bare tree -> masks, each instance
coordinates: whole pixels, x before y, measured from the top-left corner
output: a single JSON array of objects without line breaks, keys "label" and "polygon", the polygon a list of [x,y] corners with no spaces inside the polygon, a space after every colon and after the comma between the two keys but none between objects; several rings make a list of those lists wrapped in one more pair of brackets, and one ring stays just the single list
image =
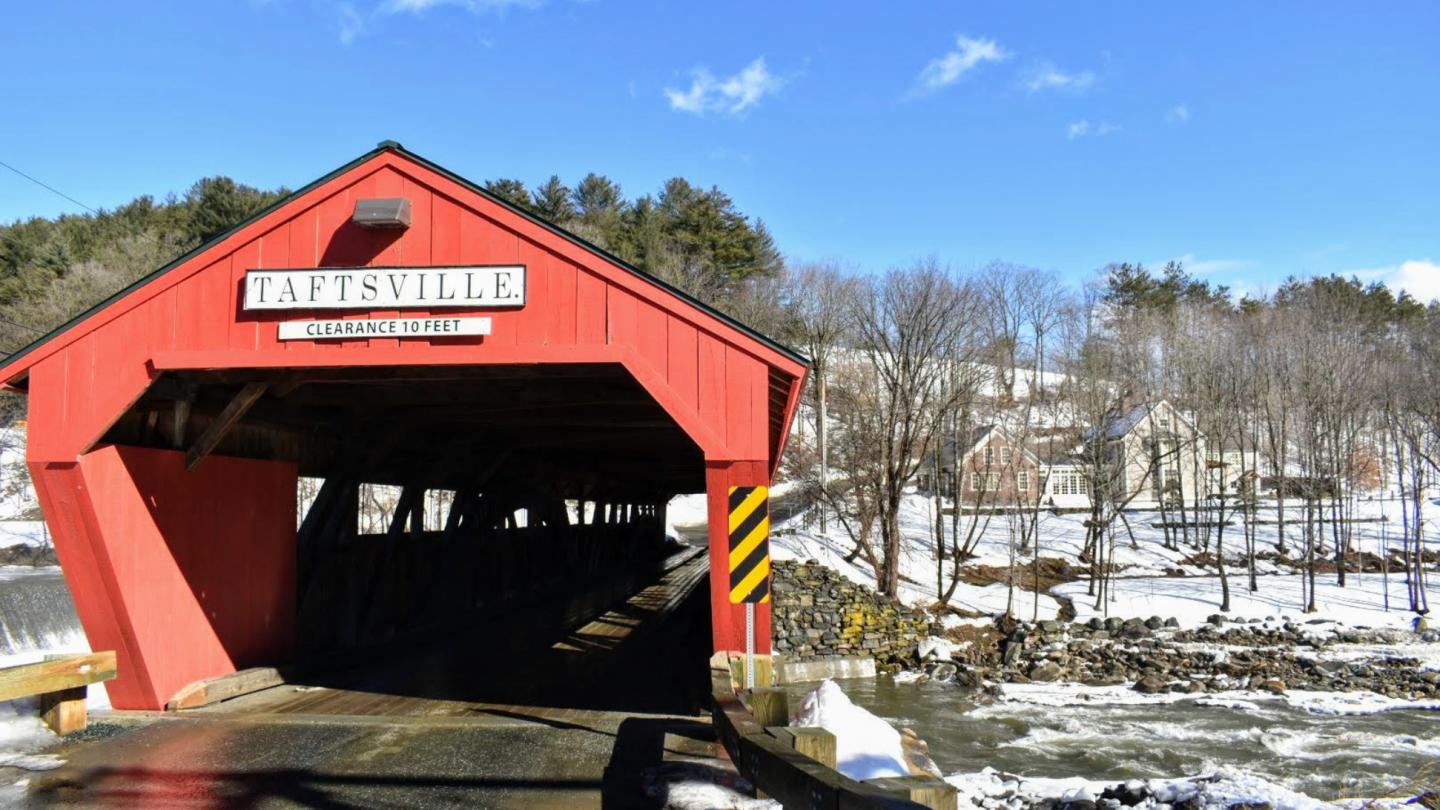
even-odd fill
[{"label": "bare tree", "polygon": [[841,343],[853,304],[856,282],[833,264],[807,264],[791,270],[786,280],[785,295],[788,316],[786,332],[812,363],[811,390],[814,398],[815,428],[818,462],[817,486],[821,495],[819,513],[820,529],[823,534],[828,530],[827,519],[828,505],[825,496],[829,473],[828,387],[832,357]]},{"label": "bare tree", "polygon": [[857,347],[866,359],[877,391],[880,439],[878,446],[882,488],[878,509],[882,539],[880,590],[893,597],[898,592],[902,546],[899,516],[904,489],[911,481],[935,439],[936,413],[946,405],[942,382],[967,319],[971,317],[973,294],[931,260],[905,270],[893,270],[866,283],[852,310]]}]

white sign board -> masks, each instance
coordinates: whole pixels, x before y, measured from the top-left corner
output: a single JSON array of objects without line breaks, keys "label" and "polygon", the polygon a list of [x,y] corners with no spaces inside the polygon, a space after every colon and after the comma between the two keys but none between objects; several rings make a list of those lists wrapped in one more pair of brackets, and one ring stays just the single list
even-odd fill
[{"label": "white sign board", "polygon": [[456,307],[522,307],[525,303],[525,266],[375,268],[329,268],[294,270],[251,270],[246,273],[244,304],[245,310],[328,309],[365,309],[374,310],[416,308],[430,309]]},{"label": "white sign board", "polygon": [[490,335],[492,319],[483,317],[475,318],[426,318],[285,321],[278,324],[278,340],[332,340],[378,338],[424,338]]}]

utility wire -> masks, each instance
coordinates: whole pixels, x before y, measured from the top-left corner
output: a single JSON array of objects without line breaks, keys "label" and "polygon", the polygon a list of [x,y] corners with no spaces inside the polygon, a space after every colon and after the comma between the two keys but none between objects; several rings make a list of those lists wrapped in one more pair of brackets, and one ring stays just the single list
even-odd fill
[{"label": "utility wire", "polygon": [[4,318],[0,318],[0,323],[9,325],[24,329],[29,330],[38,334],[46,334],[46,332],[39,328],[14,321]]},{"label": "utility wire", "polygon": [[79,206],[92,214],[99,215],[98,211],[36,178],[3,161],[0,161],[0,167],[3,167],[41,187]]},{"label": "utility wire", "polygon": [[[71,196],[8,163],[0,159],[0,166],[68,201],[78,206],[93,215],[100,216],[101,212],[91,207]],[[47,330],[9,320],[4,318],[0,318],[1,323],[28,330],[39,335],[47,335]],[[136,233],[160,247],[172,250],[174,246],[165,244],[162,240],[154,237],[147,233]],[[0,356],[8,356],[13,353],[0,352]]]}]

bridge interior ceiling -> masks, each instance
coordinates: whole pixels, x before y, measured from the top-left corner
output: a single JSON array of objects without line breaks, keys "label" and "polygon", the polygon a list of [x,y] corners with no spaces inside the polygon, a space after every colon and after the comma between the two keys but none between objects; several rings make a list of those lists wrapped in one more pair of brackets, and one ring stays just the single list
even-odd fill
[{"label": "bridge interior ceiling", "polygon": [[618,364],[399,367],[304,370],[261,369],[167,372],[109,429],[102,442],[189,450],[246,390],[259,395],[211,451],[218,455],[295,462],[301,476],[327,478],[338,474],[372,483],[460,489],[480,476],[532,480],[562,498],[628,498],[655,502],[677,493],[705,491],[703,453],[646,390]]}]

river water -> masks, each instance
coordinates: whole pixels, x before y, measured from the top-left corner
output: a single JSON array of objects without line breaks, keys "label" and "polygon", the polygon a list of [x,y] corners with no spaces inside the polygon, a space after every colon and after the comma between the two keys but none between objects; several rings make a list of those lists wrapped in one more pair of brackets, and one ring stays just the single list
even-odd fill
[{"label": "river water", "polygon": [[[977,706],[962,689],[941,684],[899,684],[885,677],[838,682],[854,702],[898,725],[909,726],[929,743],[931,756],[946,774],[976,772],[987,766],[1032,778],[1081,778],[1100,782],[1207,775],[1225,767],[1239,769],[1324,802],[1357,797],[1414,796],[1414,782],[1440,783],[1440,712],[1418,710],[1342,715],[1313,713],[1278,700],[1248,699],[1202,705],[1193,700],[1146,705],[1118,704],[1039,705],[1006,701]],[[813,685],[795,685],[791,704]]]}]

